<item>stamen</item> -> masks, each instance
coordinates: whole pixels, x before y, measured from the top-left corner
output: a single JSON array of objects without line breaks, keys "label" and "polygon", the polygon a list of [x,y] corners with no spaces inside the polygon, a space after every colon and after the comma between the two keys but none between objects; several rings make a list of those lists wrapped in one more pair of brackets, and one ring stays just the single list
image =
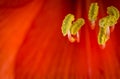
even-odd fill
[{"label": "stamen", "polygon": [[119,10],[113,6],[111,6],[107,8],[107,12],[108,16],[104,17],[105,18],[100,19],[99,23],[100,29],[98,37],[98,41],[99,45],[103,45],[104,47],[104,45],[110,37],[110,32],[114,30],[115,24],[116,24],[118,19],[119,19]]},{"label": "stamen", "polygon": [[99,5],[98,7],[98,3],[92,3],[90,6],[88,16],[88,18],[91,22],[91,28],[94,29],[95,27],[95,21],[97,20]]},{"label": "stamen", "polygon": [[114,28],[113,24],[114,26],[116,24],[116,20],[115,20],[114,16],[108,15],[110,16],[103,17],[105,18],[100,19],[99,23],[100,29],[98,36],[98,44],[101,45],[105,44],[108,40],[110,37],[110,25],[112,27],[113,25],[113,30]]},{"label": "stamen", "polygon": [[[61,27],[63,35],[64,36],[68,35],[68,37],[69,41],[73,43],[73,42],[77,41],[78,43],[80,40],[79,32],[78,32],[85,23],[84,19],[82,18],[77,19],[74,23],[73,21],[73,25],[72,22],[74,19],[74,15],[70,14],[68,14],[63,21],[62,27]],[[72,37],[72,35],[73,35],[73,36]],[[77,37],[74,37],[75,36]]]}]

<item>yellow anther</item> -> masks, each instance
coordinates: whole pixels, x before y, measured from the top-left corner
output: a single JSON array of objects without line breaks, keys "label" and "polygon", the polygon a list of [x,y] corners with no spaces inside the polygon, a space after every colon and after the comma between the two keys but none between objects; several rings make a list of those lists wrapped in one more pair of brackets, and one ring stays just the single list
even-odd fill
[{"label": "yellow anther", "polygon": [[77,33],[80,29],[85,23],[84,19],[83,18],[79,18],[81,19],[78,19],[74,22],[73,23],[71,27],[70,31],[72,35],[76,35]]},{"label": "yellow anther", "polygon": [[114,17],[116,21],[117,20],[119,19],[119,11],[116,7],[112,6],[111,6],[107,8],[107,14],[109,14],[109,15]]},{"label": "yellow anther", "polygon": [[109,33],[108,35],[109,27],[105,28],[104,27],[100,27],[99,33],[98,36],[98,44],[101,45],[105,45],[105,44],[109,38]]},{"label": "yellow anther", "polygon": [[61,29],[62,31],[63,36],[66,36],[71,27],[72,23],[73,20],[74,22],[74,15],[70,14],[66,15],[64,20],[63,21]]},{"label": "yellow anther", "polygon": [[98,15],[98,11],[99,7],[97,3],[92,3],[90,6],[88,17],[88,18],[91,22],[96,20]]},{"label": "yellow anther", "polygon": [[107,16],[99,20],[99,26],[102,27],[107,27],[114,26],[117,22],[115,18],[116,17],[114,17],[110,15],[108,16]]}]

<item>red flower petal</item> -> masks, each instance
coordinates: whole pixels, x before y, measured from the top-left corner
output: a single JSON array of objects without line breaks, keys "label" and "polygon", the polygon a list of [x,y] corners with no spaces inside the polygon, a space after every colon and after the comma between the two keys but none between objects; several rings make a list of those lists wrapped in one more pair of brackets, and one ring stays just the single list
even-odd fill
[{"label": "red flower petal", "polygon": [[[0,79],[55,79],[72,79],[70,78],[77,79],[81,78],[84,79],[90,78],[93,79],[119,79],[120,77],[120,69],[119,64],[120,66],[119,59],[120,45],[119,29],[120,21],[115,25],[115,29],[111,34],[110,39],[107,43],[105,49],[101,49],[98,44],[97,41],[98,27],[98,21],[102,17],[106,16],[106,8],[111,5],[115,6],[120,10],[119,0],[109,1],[108,0],[102,1],[97,1],[100,7],[98,20],[97,21],[96,24],[95,30],[91,30],[90,25],[91,25],[89,21],[88,20],[88,11],[90,3],[94,2],[95,1],[83,0],[75,0],[77,1],[71,0],[51,0],[43,1],[45,0],[37,1],[37,0],[18,8],[1,8],[0,11],[0,54],[1,52],[0,59],[1,59],[0,66]],[[81,43],[70,43],[67,38],[63,37],[61,31],[61,25],[65,15],[69,13],[72,13],[76,15],[76,18],[83,17],[86,21],[85,25],[81,30],[80,37],[81,35],[80,42]]]}]

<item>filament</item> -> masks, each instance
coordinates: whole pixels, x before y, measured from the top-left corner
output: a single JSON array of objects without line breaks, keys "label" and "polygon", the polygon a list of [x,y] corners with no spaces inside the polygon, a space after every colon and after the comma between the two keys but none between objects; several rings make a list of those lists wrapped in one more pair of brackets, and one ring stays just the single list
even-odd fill
[{"label": "filament", "polygon": [[77,42],[80,42],[80,35],[78,31],[76,36],[77,38],[76,37]]},{"label": "filament", "polygon": [[70,29],[68,32],[68,39],[71,43],[75,42],[75,38],[73,37],[72,36],[70,32]]}]

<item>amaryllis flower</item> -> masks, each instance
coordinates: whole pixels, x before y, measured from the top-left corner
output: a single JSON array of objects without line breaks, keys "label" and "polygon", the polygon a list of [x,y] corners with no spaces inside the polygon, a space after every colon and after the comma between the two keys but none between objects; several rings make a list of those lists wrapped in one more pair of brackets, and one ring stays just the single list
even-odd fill
[{"label": "amaryllis flower", "polygon": [[[110,33],[110,38],[106,43],[105,49],[101,49],[97,41],[98,34],[99,28],[99,19],[105,17],[107,14],[107,7],[111,6],[115,6],[119,11],[120,9],[120,0],[0,0],[0,79],[120,79],[120,24],[120,20],[118,20],[118,21],[113,32]],[[80,36],[80,43],[76,42],[72,43],[69,41],[67,37],[64,37],[61,31],[61,26],[64,18],[68,13],[74,14],[76,19],[79,18],[84,18],[85,20],[85,25],[81,28],[79,32]],[[91,23],[88,19],[88,15],[89,7],[92,2],[97,2],[99,6],[99,10],[98,17],[96,21],[94,30],[91,29]]]}]

